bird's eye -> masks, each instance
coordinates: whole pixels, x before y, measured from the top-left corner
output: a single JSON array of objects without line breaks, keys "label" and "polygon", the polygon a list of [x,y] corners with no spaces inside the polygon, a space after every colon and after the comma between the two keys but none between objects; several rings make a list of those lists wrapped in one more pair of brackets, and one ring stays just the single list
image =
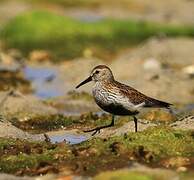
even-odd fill
[{"label": "bird's eye", "polygon": [[98,70],[94,73],[98,74],[100,72]]}]

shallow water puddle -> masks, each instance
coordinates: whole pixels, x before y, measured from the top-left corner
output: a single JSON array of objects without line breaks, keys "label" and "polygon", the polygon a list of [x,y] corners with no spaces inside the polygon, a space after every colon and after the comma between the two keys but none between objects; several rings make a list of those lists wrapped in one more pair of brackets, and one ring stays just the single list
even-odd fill
[{"label": "shallow water puddle", "polygon": [[57,135],[51,136],[49,137],[52,143],[58,143],[66,141],[67,142],[70,144],[78,144],[87,140],[89,139],[85,136],[81,135],[63,134],[65,135]]},{"label": "shallow water puddle", "polygon": [[89,136],[85,134],[78,134],[74,132],[70,132],[69,130],[69,132],[61,130],[62,131],[53,131],[46,134],[48,135],[51,142],[54,143],[66,142],[70,144],[78,144],[85,141],[89,139]]},{"label": "shallow water puddle", "polygon": [[64,94],[64,92],[58,88],[57,89],[58,85],[56,84],[60,83],[56,80],[57,72],[54,68],[50,67],[36,67],[28,66],[24,68],[24,73],[26,78],[32,82],[32,85],[35,90],[35,95],[43,99],[48,98],[59,96]]}]

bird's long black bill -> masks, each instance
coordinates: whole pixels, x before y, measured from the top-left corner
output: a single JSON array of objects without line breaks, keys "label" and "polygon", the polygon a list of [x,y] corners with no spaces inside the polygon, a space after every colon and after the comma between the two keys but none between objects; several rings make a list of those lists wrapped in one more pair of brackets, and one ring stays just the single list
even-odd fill
[{"label": "bird's long black bill", "polygon": [[80,83],[80,84],[76,86],[76,89],[85,84],[91,81],[92,81],[92,77],[90,76],[85,80]]}]

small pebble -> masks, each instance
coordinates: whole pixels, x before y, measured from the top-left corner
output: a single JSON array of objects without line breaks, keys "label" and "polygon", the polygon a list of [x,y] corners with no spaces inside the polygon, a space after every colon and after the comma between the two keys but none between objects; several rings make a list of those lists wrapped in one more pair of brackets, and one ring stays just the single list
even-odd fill
[{"label": "small pebble", "polygon": [[187,170],[187,168],[183,166],[177,168],[177,172],[186,172]]},{"label": "small pebble", "polygon": [[161,65],[160,62],[153,58],[150,58],[146,60],[145,61],[143,65],[143,68],[146,70],[156,70],[156,71],[161,69]]}]

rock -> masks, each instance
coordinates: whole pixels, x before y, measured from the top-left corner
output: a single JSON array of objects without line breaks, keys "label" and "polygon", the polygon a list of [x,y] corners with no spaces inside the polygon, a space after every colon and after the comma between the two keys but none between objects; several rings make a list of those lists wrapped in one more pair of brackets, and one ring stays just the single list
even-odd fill
[{"label": "rock", "polygon": [[22,139],[32,141],[44,141],[45,139],[44,135],[42,134],[38,135],[34,135],[30,134],[27,132],[25,132],[19,129],[7,122],[0,122],[0,137],[7,138]]},{"label": "rock", "polygon": [[35,177],[35,180],[57,180],[58,176],[59,175],[49,173],[48,174],[40,176]]},{"label": "rock", "polygon": [[[40,100],[34,96],[32,95],[27,95],[25,96],[21,94],[22,95],[17,95],[11,94],[13,95],[8,95],[7,92],[0,92],[0,101],[1,103],[3,99],[3,103],[1,105],[0,103],[1,113],[5,118],[10,119],[16,118],[20,121],[26,121],[30,118],[36,117],[42,115],[42,116],[52,114],[57,114],[57,110],[56,109],[45,104]],[[6,100],[5,98],[6,96]]]},{"label": "rock", "polygon": [[35,62],[50,61],[52,58],[51,54],[47,51],[43,50],[35,50],[31,52],[30,52],[29,56],[29,60]]},{"label": "rock", "polygon": [[[98,133],[94,136],[96,137],[105,138],[109,137],[118,136],[124,135],[129,132],[135,132],[135,126],[133,121],[130,121],[126,123],[122,126],[117,128],[111,127],[113,128],[110,128],[102,129],[98,135]],[[178,121],[171,123],[173,122],[168,122],[169,126],[175,129],[188,130],[194,130],[194,120],[193,122],[194,116],[190,116],[183,119],[180,120],[182,121]],[[152,121],[145,119],[139,119],[138,117],[138,132],[141,131],[143,131],[150,127],[154,127],[158,125],[160,121],[156,121],[152,120]],[[87,134],[91,134],[93,133],[89,133]],[[165,119],[164,122],[166,122]]]},{"label": "rock", "polygon": [[194,65],[190,65],[185,67],[182,69],[182,72],[186,74],[190,77],[193,78],[194,76]]},{"label": "rock", "polygon": [[139,57],[143,58],[141,59],[153,58],[158,60],[161,64],[169,66],[175,69],[193,64],[193,58],[194,52],[192,51],[194,43],[193,39],[185,38],[168,38],[162,39],[152,38],[147,41],[144,45],[139,48],[138,48],[130,55],[134,56],[130,58]]},{"label": "rock", "polygon": [[11,65],[14,63],[14,59],[9,55],[5,53],[1,52],[0,53],[0,60],[2,64]]},{"label": "rock", "polygon": [[93,100],[89,101],[84,99],[69,99],[68,96],[63,96],[54,98],[48,100],[47,103],[58,110],[61,113],[68,115],[79,115],[85,113],[92,112],[96,112],[101,111],[98,106],[97,106]]},{"label": "rock", "polygon": [[17,176],[9,174],[1,173],[0,174],[0,179],[3,180],[50,180],[57,179],[58,177],[57,175],[53,174],[48,174],[40,176],[33,177],[29,176]]},{"label": "rock", "polygon": [[186,172],[187,170],[187,168],[183,166],[177,168],[177,172]]},{"label": "rock", "polygon": [[[129,132],[135,132],[135,126],[133,121],[130,121],[126,123],[122,126],[118,128],[110,128],[102,129],[99,134],[96,134],[95,137],[105,138],[114,136],[118,136],[123,135]],[[149,127],[153,127],[157,125],[155,124],[145,120],[139,119],[138,120],[138,131],[142,131],[148,128]]]},{"label": "rock", "polygon": [[18,69],[15,69],[15,67],[9,67],[1,66],[0,71],[0,81],[1,87],[0,85],[0,90],[6,90],[10,88],[17,89],[24,93],[27,93],[32,92],[32,88],[30,82],[26,79],[25,78],[23,72]]},{"label": "rock", "polygon": [[162,161],[161,164],[167,168],[175,168],[175,167],[177,168],[185,166],[190,165],[190,161],[189,158],[183,157],[173,157]]},{"label": "rock", "polygon": [[8,174],[2,173],[0,173],[0,179],[3,180],[34,180],[37,178],[31,177],[26,177],[28,176],[20,177]]},{"label": "rock", "polygon": [[171,124],[171,128],[172,126],[174,129],[189,130],[194,130],[194,116],[190,115],[192,116],[189,116],[179,120],[180,121],[177,121]]},{"label": "rock", "polygon": [[16,49],[9,49],[7,54],[11,56],[14,60],[20,61],[24,59],[24,58],[20,50]]},{"label": "rock", "polygon": [[0,90],[5,90],[9,88],[16,88],[23,92],[24,93],[28,93],[32,91],[31,85],[29,81],[26,79],[22,70],[22,64],[20,64],[20,62],[15,60],[11,55],[1,52],[0,53],[0,81],[1,87],[0,85]]},{"label": "rock", "polygon": [[161,68],[161,66],[160,62],[153,58],[148,58],[150,59],[146,59],[143,65],[143,68],[148,71],[159,71]]}]

